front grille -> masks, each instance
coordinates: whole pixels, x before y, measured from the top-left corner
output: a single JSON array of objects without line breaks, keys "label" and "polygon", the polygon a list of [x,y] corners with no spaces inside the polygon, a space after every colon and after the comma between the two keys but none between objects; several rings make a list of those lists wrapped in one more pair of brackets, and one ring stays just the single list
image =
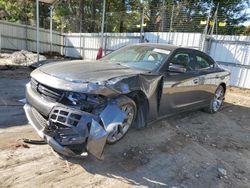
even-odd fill
[{"label": "front grille", "polygon": [[81,114],[76,112],[72,112],[72,110],[70,111],[66,111],[66,109],[62,108],[55,108],[52,112],[50,116],[50,120],[54,122],[61,123],[59,124],[66,126],[66,127],[75,126],[73,127],[77,126],[81,118]]},{"label": "front grille", "polygon": [[[50,124],[50,129],[55,131],[56,132],[56,136],[54,137],[59,143],[63,145],[67,145],[83,143],[85,142],[88,135],[88,129],[86,125],[85,127],[83,121],[81,121],[82,115],[81,113],[76,110],[72,109],[65,108],[59,107],[55,107],[52,111],[49,118]],[[80,125],[81,123],[81,126],[77,126]]]},{"label": "front grille", "polygon": [[47,126],[47,121],[36,109],[32,107],[31,109],[34,116],[37,120],[43,127]]},{"label": "front grille", "polygon": [[60,98],[61,100],[63,96],[63,92],[64,91],[53,88],[50,87],[40,83],[34,79],[32,77],[31,82],[31,86],[33,90],[34,91],[44,97],[50,100],[50,101],[54,101],[56,102],[60,100]]},{"label": "front grille", "polygon": [[47,126],[47,121],[35,108],[31,107],[30,110],[31,113],[30,114],[31,118],[37,122],[36,125],[37,129],[40,130],[44,130]]}]

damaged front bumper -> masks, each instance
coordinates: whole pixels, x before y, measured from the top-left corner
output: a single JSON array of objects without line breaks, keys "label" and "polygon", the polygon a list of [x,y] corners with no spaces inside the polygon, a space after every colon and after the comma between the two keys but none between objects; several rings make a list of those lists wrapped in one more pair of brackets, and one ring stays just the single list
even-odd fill
[{"label": "damaged front bumper", "polygon": [[107,136],[120,125],[124,122],[125,114],[116,103],[109,103],[99,115],[93,115],[93,114],[76,109],[65,106],[54,106],[50,112],[48,118],[46,118],[40,113],[30,104],[26,104],[24,108],[27,118],[29,122],[34,128],[37,132],[39,136],[45,140],[55,151],[62,154],[66,156],[85,156],[86,152],[90,153],[99,159],[102,159],[103,150],[106,143]]}]

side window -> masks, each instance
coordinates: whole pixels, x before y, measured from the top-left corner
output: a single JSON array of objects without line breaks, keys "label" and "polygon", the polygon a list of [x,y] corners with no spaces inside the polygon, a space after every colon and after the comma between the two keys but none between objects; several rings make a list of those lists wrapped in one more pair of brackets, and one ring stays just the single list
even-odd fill
[{"label": "side window", "polygon": [[172,60],[171,59],[170,65],[171,67],[171,63],[172,64],[176,65],[181,66],[187,70],[188,71],[194,70],[193,66],[194,62],[194,59],[193,58],[189,53],[185,52],[180,52],[176,54]]},{"label": "side window", "polygon": [[196,55],[196,66],[195,68],[196,70],[201,69],[205,69],[214,67],[214,66],[213,62],[210,61],[206,58],[200,55]]}]

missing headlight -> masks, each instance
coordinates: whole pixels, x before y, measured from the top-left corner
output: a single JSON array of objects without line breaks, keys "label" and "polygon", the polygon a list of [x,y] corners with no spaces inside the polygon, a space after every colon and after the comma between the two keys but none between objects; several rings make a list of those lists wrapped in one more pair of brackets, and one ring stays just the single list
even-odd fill
[{"label": "missing headlight", "polygon": [[80,110],[85,111],[91,113],[95,110],[100,108],[106,104],[106,99],[105,97],[100,95],[96,95],[80,93],[71,92],[67,92],[64,98],[64,101],[62,101],[63,104],[71,106]]}]

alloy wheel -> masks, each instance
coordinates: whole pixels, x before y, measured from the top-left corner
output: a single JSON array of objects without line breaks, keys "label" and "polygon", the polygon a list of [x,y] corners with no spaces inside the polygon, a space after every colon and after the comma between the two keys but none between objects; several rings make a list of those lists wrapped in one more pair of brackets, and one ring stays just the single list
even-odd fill
[{"label": "alloy wheel", "polygon": [[223,87],[219,87],[216,91],[215,94],[212,104],[213,111],[216,112],[220,109],[221,106],[224,99],[224,92],[225,94],[224,89]]},{"label": "alloy wheel", "polygon": [[131,104],[126,104],[121,106],[121,110],[126,114],[125,118],[122,124],[118,126],[109,134],[107,139],[108,143],[114,143],[121,139],[127,132],[129,128],[132,124],[134,119],[135,113],[135,109],[133,105]]}]

